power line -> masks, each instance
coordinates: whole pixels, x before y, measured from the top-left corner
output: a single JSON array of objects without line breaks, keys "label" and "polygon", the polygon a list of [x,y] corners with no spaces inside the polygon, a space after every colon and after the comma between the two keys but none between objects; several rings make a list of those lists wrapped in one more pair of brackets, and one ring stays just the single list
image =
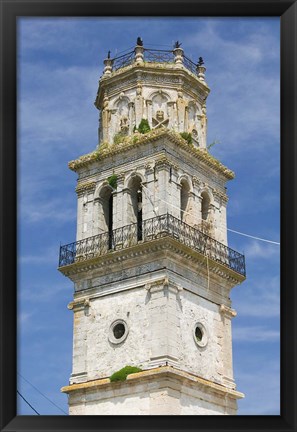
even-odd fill
[{"label": "power line", "polygon": [[261,238],[250,235],[240,232],[227,228],[227,230],[237,234],[251,238],[265,242],[271,243],[273,244],[280,245],[280,242],[277,242]]},{"label": "power line", "polygon": [[19,395],[32,410],[38,415],[40,415],[40,413],[26,400],[18,390],[17,391],[17,392]]},{"label": "power line", "polygon": [[18,372],[18,375],[26,382],[30,385],[40,394],[52,404],[62,412],[67,415],[69,415],[66,412],[52,401],[45,395],[36,387],[30,382],[25,378]]},{"label": "power line", "polygon": [[[258,240],[265,242],[267,242],[272,244],[281,245],[279,244],[281,243],[270,240],[265,239],[247,234],[237,231],[227,228],[227,230],[240,235]],[[184,212],[182,213],[185,213],[190,215],[192,214],[186,211],[187,210],[182,210],[181,208],[176,206],[169,202],[160,198],[158,199],[172,207]],[[150,194],[151,192],[147,187],[143,185],[142,185]]]}]

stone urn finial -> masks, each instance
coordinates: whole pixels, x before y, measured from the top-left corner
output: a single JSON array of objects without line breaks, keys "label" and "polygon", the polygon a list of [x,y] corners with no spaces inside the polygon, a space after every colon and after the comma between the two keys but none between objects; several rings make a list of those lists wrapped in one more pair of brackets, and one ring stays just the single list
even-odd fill
[{"label": "stone urn finial", "polygon": [[112,73],[112,69],[113,61],[110,57],[111,53],[109,49],[107,56],[107,57],[104,61],[104,67],[103,74],[106,75],[110,75]]},{"label": "stone urn finial", "polygon": [[137,40],[137,44],[135,48],[135,63],[140,64],[142,64],[144,61],[144,52],[143,41],[140,36],[139,38],[138,36]]},{"label": "stone urn finial", "polygon": [[205,81],[205,73],[206,69],[204,65],[204,61],[202,57],[199,57],[199,59],[197,65],[197,70],[196,68],[198,79],[202,81]]}]

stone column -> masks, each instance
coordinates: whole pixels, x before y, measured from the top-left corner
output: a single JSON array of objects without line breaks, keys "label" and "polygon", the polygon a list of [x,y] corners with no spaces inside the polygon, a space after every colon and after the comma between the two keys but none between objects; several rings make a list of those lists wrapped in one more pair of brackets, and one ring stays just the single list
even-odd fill
[{"label": "stone column", "polygon": [[154,169],[152,164],[146,163],[145,168],[146,182],[143,183],[142,197],[143,203],[143,220],[150,219],[158,215],[158,206],[155,199],[155,188]]},{"label": "stone column", "polygon": [[129,135],[131,135],[133,131],[134,124],[135,124],[134,108],[134,104],[133,102],[129,102],[128,104],[129,114],[128,113],[129,119]]},{"label": "stone column", "polygon": [[223,381],[225,386],[230,388],[235,389],[235,383],[233,377],[233,371],[232,348],[232,338],[231,319],[237,315],[236,311],[222,304],[219,309],[221,314],[223,329],[223,340],[222,344],[223,348],[223,356],[224,370]]},{"label": "stone column", "polygon": [[109,105],[109,99],[105,93],[103,101],[102,118],[102,135],[103,141],[109,142],[109,122],[110,118]]},{"label": "stone column", "polygon": [[146,111],[147,119],[151,128],[152,128],[152,101],[150,100],[146,100]]},{"label": "stone column", "polygon": [[155,165],[156,169],[156,177],[158,181],[158,194],[157,199],[159,211],[159,216],[170,212],[168,201],[169,177],[170,179],[170,164],[166,158],[161,159],[157,160]]},{"label": "stone column", "polygon": [[201,212],[202,198],[200,195],[200,185],[201,183],[199,179],[195,176],[192,179],[193,186],[193,190],[195,195],[195,199],[193,208],[194,224],[194,225],[198,227],[201,222]]},{"label": "stone column", "polygon": [[144,111],[143,113],[144,103],[144,99],[142,95],[142,86],[140,82],[137,84],[137,88],[136,92],[137,94],[135,100],[135,124],[137,128],[143,117]]},{"label": "stone column", "polygon": [[206,148],[206,144],[207,128],[207,123],[206,108],[206,104],[203,104],[202,109],[202,114],[200,122],[201,128],[201,141],[200,145],[202,148]]},{"label": "stone column", "polygon": [[117,188],[113,193],[113,229],[116,229],[121,227],[125,225],[126,220],[125,222],[124,207],[124,194],[123,190],[124,186],[124,181],[125,177],[124,173],[119,173],[117,176]]},{"label": "stone column", "polygon": [[183,93],[181,89],[178,92],[178,98],[176,103],[177,107],[178,128],[179,133],[180,132],[182,132],[186,131],[185,126],[185,117],[186,103],[184,99],[183,98]]},{"label": "stone column", "polygon": [[175,106],[175,102],[173,101],[169,101],[168,103],[167,101],[168,111],[168,115],[169,121],[168,128],[170,129],[177,130],[176,112]]}]

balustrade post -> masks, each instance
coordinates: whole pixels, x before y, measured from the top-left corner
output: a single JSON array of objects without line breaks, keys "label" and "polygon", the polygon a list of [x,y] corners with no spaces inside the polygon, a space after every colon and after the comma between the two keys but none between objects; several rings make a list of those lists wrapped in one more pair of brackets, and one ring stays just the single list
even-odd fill
[{"label": "balustrade post", "polygon": [[183,63],[183,54],[184,52],[182,48],[178,47],[173,50],[174,56],[174,61],[176,65],[181,66]]},{"label": "balustrade post", "polygon": [[103,76],[110,75],[112,72],[113,60],[109,57],[104,60],[104,65]]}]

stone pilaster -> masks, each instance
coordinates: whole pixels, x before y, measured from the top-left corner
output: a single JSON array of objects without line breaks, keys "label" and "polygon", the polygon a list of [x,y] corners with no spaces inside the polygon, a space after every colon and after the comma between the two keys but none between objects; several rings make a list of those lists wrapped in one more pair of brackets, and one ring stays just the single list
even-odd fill
[{"label": "stone pilaster", "polygon": [[149,302],[151,337],[151,353],[150,366],[152,367],[164,365],[174,365],[178,364],[178,360],[180,349],[180,326],[177,311],[177,303],[179,294],[182,289],[178,286],[169,282],[167,278],[150,283],[146,287],[150,295]]},{"label": "stone pilaster", "polygon": [[220,307],[220,311],[222,319],[224,332],[223,337],[223,350],[224,372],[223,381],[225,386],[229,388],[235,389],[235,383],[233,377],[233,370],[232,347],[232,338],[231,319],[237,316],[237,314],[235,310],[222,304]]}]

